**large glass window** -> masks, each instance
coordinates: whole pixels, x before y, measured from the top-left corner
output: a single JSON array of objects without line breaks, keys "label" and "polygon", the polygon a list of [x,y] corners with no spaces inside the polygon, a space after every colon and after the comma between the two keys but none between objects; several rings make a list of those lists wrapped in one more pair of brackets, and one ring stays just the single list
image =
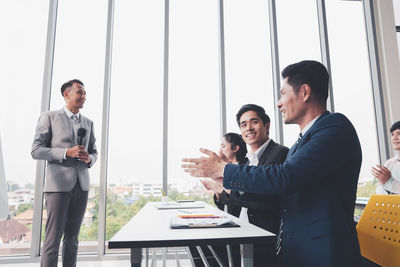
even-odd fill
[{"label": "large glass window", "polygon": [[[276,2],[277,24],[279,51],[280,68],[282,70],[288,65],[304,60],[314,60],[321,61],[320,54],[319,34],[316,1],[314,0],[293,1],[289,0],[280,0]],[[297,139],[300,131],[299,127],[296,125],[283,125],[284,137],[284,144],[289,147],[291,147]]]},{"label": "large glass window", "polygon": [[148,200],[160,200],[162,184],[163,128],[163,70],[164,32],[164,0],[141,1],[119,0],[115,2],[115,11],[112,78],[110,104],[109,150],[107,184],[108,182],[106,214],[106,240],[110,239]]},{"label": "large glass window", "polygon": [[44,64],[48,10],[49,1],[0,1],[0,33],[2,37],[0,44],[0,69],[2,84],[0,103],[0,131],[4,161],[5,174],[9,207],[9,219],[0,221],[1,234],[0,239],[0,256],[6,255],[11,256],[19,254],[28,255],[31,244],[34,192],[36,162],[32,158],[30,154],[35,129],[40,110],[42,91],[42,84]]},{"label": "large glass window", "polygon": [[397,37],[397,42],[399,50],[399,55],[400,53],[400,0],[393,0],[393,4],[395,20],[395,23],[397,31],[396,33]]},{"label": "large glass window", "polygon": [[98,162],[90,169],[91,189],[89,193],[89,198],[85,215],[84,222],[81,227],[79,249],[81,252],[86,251],[97,251],[97,236],[98,204],[100,173],[99,175],[100,168],[102,112],[102,103],[104,75],[105,50],[107,14],[107,0],[93,1],[67,0],[69,1],[59,1],[56,39],[54,61],[54,71],[52,84],[51,103],[51,109],[59,109],[63,107],[65,103],[60,91],[60,88],[63,83],[71,79],[80,79],[85,85],[85,89],[87,93],[84,107],[81,111],[82,114],[92,120],[94,124],[97,148],[99,153]]},{"label": "large glass window", "polygon": [[[335,111],[342,113],[348,117],[353,124],[356,130],[361,143],[363,158],[359,181],[359,192],[365,190],[364,185],[373,178],[370,172],[371,167],[379,163],[377,144],[376,130],[370,73],[368,52],[362,2],[354,1],[327,1],[326,6],[331,60],[333,91],[333,96],[335,107]],[[368,194],[375,192],[368,191]]]},{"label": "large glass window", "polygon": [[227,116],[227,131],[240,133],[235,116],[237,112],[242,105],[250,103],[257,104],[264,107],[271,120],[270,137],[275,138],[275,128],[274,113],[275,111],[273,95],[270,45],[268,11],[267,1],[261,0],[254,1],[234,0],[224,2],[225,12],[225,22],[226,74]]},{"label": "large glass window", "polygon": [[181,170],[181,158],[200,155],[199,148],[203,147],[215,150],[219,149],[220,131],[218,59],[218,18],[217,1],[209,0],[176,0],[170,2],[170,17],[169,92],[168,159],[168,183],[171,190],[175,189],[186,196],[204,195],[206,192],[197,178],[193,178]]},{"label": "large glass window", "polygon": [[[110,239],[146,202],[160,200],[163,174],[164,20],[164,0],[143,1],[115,0],[109,121],[106,211],[106,240]],[[0,70],[3,86],[0,102],[0,135],[3,154],[9,206],[9,218],[0,221],[0,256],[30,255],[36,163],[30,155],[34,132],[41,107],[42,89],[49,5],[49,1],[0,1]],[[212,0],[169,0],[168,103],[167,174],[169,199],[200,199],[212,203],[212,193],[204,189],[199,180],[183,172],[181,165],[181,158],[202,156],[198,149],[202,147],[218,152],[221,136],[220,117],[218,1]],[[81,113],[94,121],[99,160],[90,170],[91,188],[88,205],[80,235],[80,252],[92,253],[98,249],[98,219],[102,116],[108,0],[59,0],[50,109],[61,109],[65,104],[60,92],[61,84],[76,77],[84,82],[88,98]],[[368,196],[375,192],[376,181],[370,173],[371,166],[379,163],[378,150],[366,35],[362,1],[325,1],[326,5],[333,91],[335,111],[345,114],[355,126],[362,146],[363,159],[357,196]],[[227,132],[240,132],[234,116],[243,104],[254,103],[264,107],[271,120],[270,136],[275,139],[275,107],[273,97],[268,2],[264,0],[224,0],[224,16]],[[321,61],[316,0],[278,0],[276,4],[280,70],[293,63],[308,59]],[[298,125],[283,125],[284,145],[289,147],[296,141],[299,130]],[[393,0],[395,23],[400,27],[400,0]],[[43,230],[47,216],[44,208],[42,226]],[[128,250],[106,250],[117,254]],[[396,33],[400,51],[400,32]]]},{"label": "large glass window", "polygon": [[393,0],[393,4],[395,20],[395,24],[398,26],[400,26],[400,0]]}]

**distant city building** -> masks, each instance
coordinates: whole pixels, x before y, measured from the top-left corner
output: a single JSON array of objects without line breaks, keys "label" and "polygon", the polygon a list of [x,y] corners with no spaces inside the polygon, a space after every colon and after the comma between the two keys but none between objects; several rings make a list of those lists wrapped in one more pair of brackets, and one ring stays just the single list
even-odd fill
[{"label": "distant city building", "polygon": [[[13,219],[24,225],[28,225],[32,224],[33,214],[33,210],[29,209],[31,210],[26,210],[26,211],[13,217]],[[42,218],[42,222],[45,223],[47,219],[47,212],[45,208],[43,211]]]},{"label": "distant city building", "polygon": [[26,242],[30,241],[31,237],[31,231],[25,226],[17,221],[13,219],[7,219],[5,220],[0,220],[0,243],[15,243]]},{"label": "distant city building", "polygon": [[133,189],[133,195],[147,197],[151,195],[159,197],[161,197],[162,193],[161,191],[162,185],[161,183],[152,183],[136,182],[138,183],[133,183],[132,187]]},{"label": "distant city building", "polygon": [[[33,190],[29,189],[26,189],[22,188],[24,189],[19,189],[7,193],[8,199],[9,208],[10,212],[18,210],[20,204],[32,204],[34,199],[34,194]],[[16,187],[20,188],[18,186],[18,185]]]},{"label": "distant city building", "polygon": [[133,190],[132,186],[114,186],[110,188],[112,193],[113,193],[118,196],[119,199],[124,198],[131,195],[133,191]]},{"label": "distant city building", "polygon": [[10,192],[18,190],[21,187],[18,184],[12,181],[7,181],[7,192]]}]

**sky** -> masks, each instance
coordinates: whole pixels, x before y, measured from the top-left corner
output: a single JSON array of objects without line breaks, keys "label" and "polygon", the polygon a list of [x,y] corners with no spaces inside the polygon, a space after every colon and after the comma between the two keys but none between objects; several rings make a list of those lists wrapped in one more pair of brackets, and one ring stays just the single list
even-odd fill
[{"label": "sky", "polygon": [[[163,107],[164,0],[140,1],[116,0],[112,61],[110,106],[108,183],[126,184],[141,181],[162,181]],[[218,15],[217,1],[170,0],[170,25],[168,98],[168,181],[184,184],[194,184],[198,181],[184,173],[180,166],[182,157],[199,156],[198,148],[203,147],[218,151],[220,141]],[[2,141],[6,179],[21,184],[34,183],[36,162],[29,156],[35,128],[40,112],[47,28],[48,1],[0,1],[0,31],[2,38],[0,45],[0,72],[3,76],[0,103],[0,135]],[[91,170],[92,183],[99,183],[102,128],[107,0],[59,0],[59,6],[50,109],[60,109],[64,104],[59,89],[62,83],[73,78],[81,79],[85,84],[87,100],[82,113],[94,121],[99,159]],[[364,157],[360,179],[371,180],[370,167],[378,162],[371,86],[362,5],[357,1],[326,1],[335,109],[344,114],[352,121],[359,135]],[[272,70],[270,53],[268,8],[265,0],[225,0],[225,38],[227,113],[227,131],[239,132],[234,117],[240,106],[247,103],[263,105],[273,121],[277,110],[273,103]],[[318,29],[315,0],[298,1],[280,0],[276,4],[277,14],[280,67],[305,59],[320,60]],[[300,131],[297,125],[284,125],[284,145],[291,147]],[[271,127],[271,137],[275,140],[275,128]]]}]

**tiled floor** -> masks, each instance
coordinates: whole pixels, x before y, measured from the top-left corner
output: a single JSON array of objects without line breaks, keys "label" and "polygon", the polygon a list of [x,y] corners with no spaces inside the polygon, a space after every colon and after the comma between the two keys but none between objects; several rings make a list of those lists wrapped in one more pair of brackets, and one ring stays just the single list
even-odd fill
[{"label": "tiled floor", "polygon": [[[78,262],[77,267],[129,267],[130,265],[129,261],[127,260],[110,261],[106,260],[108,261],[82,261]],[[17,263],[15,264],[0,264],[0,267],[40,267],[40,263]],[[62,263],[60,261],[58,265],[58,266],[62,267]]]},{"label": "tiled floor", "polygon": [[[130,262],[127,260],[105,260],[103,261],[79,261],[77,265],[77,267],[130,267]],[[17,263],[15,264],[0,264],[0,267],[40,267],[40,263]],[[180,266],[183,267],[190,267],[192,266],[189,260],[180,260]],[[176,261],[172,260],[168,260],[167,262],[166,260],[166,266],[169,267],[173,267],[177,266],[177,265]],[[163,266],[162,261],[157,261],[156,267],[157,266]],[[62,263],[60,261],[58,265],[57,266],[62,267]],[[145,264],[142,264],[143,267],[145,267]]]}]

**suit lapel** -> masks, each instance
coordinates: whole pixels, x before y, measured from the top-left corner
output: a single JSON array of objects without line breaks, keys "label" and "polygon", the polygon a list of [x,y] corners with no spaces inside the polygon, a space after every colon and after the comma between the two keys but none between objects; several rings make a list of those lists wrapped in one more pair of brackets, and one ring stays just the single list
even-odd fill
[{"label": "suit lapel", "polygon": [[269,154],[272,149],[275,145],[276,143],[271,139],[269,143],[262,154],[260,158],[257,166],[263,166],[268,157]]},{"label": "suit lapel", "polygon": [[80,117],[81,117],[80,120],[80,128],[85,128],[88,134],[88,129],[89,131],[86,118],[81,114]]},{"label": "suit lapel", "polygon": [[59,110],[58,114],[58,118],[61,122],[63,126],[62,129],[62,131],[65,131],[71,133],[69,136],[72,144],[75,144],[74,139],[74,135],[73,128],[70,122],[68,117],[65,112],[64,108],[63,108]]},{"label": "suit lapel", "polygon": [[329,111],[325,111],[315,122],[312,126],[305,134],[298,143],[296,140],[296,143],[292,146],[288,152],[287,157],[286,159],[290,158],[301,146],[309,140],[309,136],[313,131],[314,129],[318,127],[318,125],[323,118],[330,114],[330,112]]},{"label": "suit lapel", "polygon": [[87,141],[90,135],[90,127],[88,121],[88,119],[84,116],[81,113],[80,118],[80,126],[78,127],[86,129],[86,134],[84,138],[83,139],[83,146],[86,146],[87,142],[86,143],[86,139]]},{"label": "suit lapel", "polygon": [[287,157],[287,159],[293,155],[296,151],[300,144],[302,140],[300,140],[300,142],[295,141],[297,142],[292,146],[288,152]]}]

